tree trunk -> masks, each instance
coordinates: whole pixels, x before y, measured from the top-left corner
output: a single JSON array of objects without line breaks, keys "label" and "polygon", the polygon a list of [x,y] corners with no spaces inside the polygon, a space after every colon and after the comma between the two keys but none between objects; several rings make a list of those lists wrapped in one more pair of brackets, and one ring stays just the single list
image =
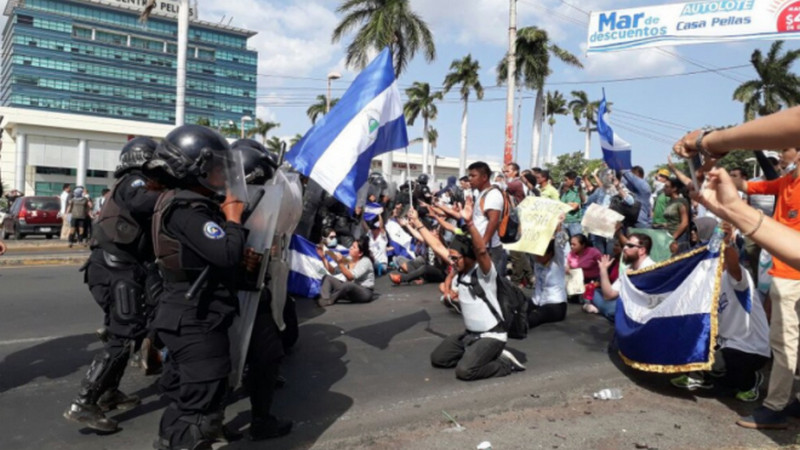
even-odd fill
[{"label": "tree trunk", "polygon": [[538,89],[536,99],[534,113],[532,139],[532,146],[531,167],[539,167],[539,156],[542,130],[544,102],[543,89]]},{"label": "tree trunk", "polygon": [[547,156],[547,162],[552,164],[554,162],[553,157],[553,141],[554,125],[549,125],[549,142]]},{"label": "tree trunk", "polygon": [[428,118],[424,118],[423,136],[422,159],[422,173],[429,174],[429,150],[428,127]]},{"label": "tree trunk", "polygon": [[591,126],[589,120],[587,116],[585,127],[585,149],[584,156],[585,160],[589,160],[590,158],[591,133]]},{"label": "tree trunk", "polygon": [[467,146],[467,131],[468,109],[468,100],[466,97],[464,100],[464,107],[462,115],[461,136],[461,147],[459,165],[459,178],[466,175]]}]

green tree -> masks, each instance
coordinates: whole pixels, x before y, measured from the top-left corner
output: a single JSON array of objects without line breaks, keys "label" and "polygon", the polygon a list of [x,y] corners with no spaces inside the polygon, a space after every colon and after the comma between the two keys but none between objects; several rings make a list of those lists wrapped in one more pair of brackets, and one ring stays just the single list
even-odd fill
[{"label": "green tree", "polygon": [[267,150],[278,154],[280,153],[282,149],[283,143],[282,139],[277,136],[272,136],[266,141],[265,146]]},{"label": "green tree", "polygon": [[293,147],[302,139],[303,135],[296,133],[290,140],[290,148]]},{"label": "green tree", "polygon": [[553,146],[554,126],[556,123],[555,115],[567,115],[569,112],[566,100],[560,92],[557,90],[553,92],[549,91],[547,92],[546,101],[545,114],[548,119],[549,131],[549,139],[547,155],[545,162],[553,162]]},{"label": "green tree", "polygon": [[[571,94],[573,98],[568,104],[568,108],[572,112],[575,122],[579,127],[581,124],[581,120],[584,120],[584,126],[578,130],[585,133],[585,141],[584,158],[589,159],[591,144],[591,133],[596,131],[597,119],[597,113],[600,105],[600,101],[589,101],[585,91],[572,91]],[[607,102],[607,111],[611,113],[611,102]]]},{"label": "green tree", "polygon": [[[314,125],[319,116],[324,116],[326,113],[327,101],[327,97],[324,95],[318,95],[315,102],[307,109],[307,115]],[[330,108],[332,109],[338,102],[340,98],[332,98],[330,101]]]},{"label": "green tree", "polygon": [[765,58],[758,48],[751,54],[751,62],[758,76],[757,79],[747,81],[738,87],[733,94],[733,99],[744,103],[744,121],[753,120],[757,115],[761,116],[778,112],[783,106],[790,107],[800,104],[800,78],[791,72],[791,67],[800,56],[800,50],[791,50],[781,54],[784,41],[780,40],[773,42]]},{"label": "green tree", "polygon": [[[525,88],[537,91],[535,103],[532,137],[531,166],[537,166],[539,162],[539,155],[544,114],[544,86],[547,78],[552,72],[550,65],[550,58],[554,57],[571,66],[582,68],[582,64],[576,56],[551,42],[546,31],[533,26],[523,28],[518,31],[515,44],[516,64],[516,72],[514,76],[517,83],[522,82]],[[507,81],[508,67],[508,54],[498,63],[497,70],[498,76],[497,81],[499,86]]]},{"label": "green tree", "polygon": [[255,135],[260,135],[262,138],[262,143],[265,143],[267,134],[273,129],[279,127],[280,123],[268,121],[263,121],[257,118],[256,121],[255,126],[250,129],[247,133],[247,137],[251,137]]},{"label": "green tree", "polygon": [[219,131],[222,135],[226,137],[235,139],[240,137],[240,129],[238,125],[233,121],[229,121],[228,123],[220,127]]},{"label": "green tree", "polygon": [[575,171],[578,175],[582,175],[586,171],[591,172],[596,169],[602,167],[603,163],[603,159],[585,159],[580,151],[572,153],[558,155],[555,163],[547,163],[543,165],[549,172],[555,184],[560,184],[568,171]]},{"label": "green tree", "polygon": [[208,117],[198,117],[195,123],[197,125],[208,127],[212,126]]},{"label": "green tree", "polygon": [[435,102],[444,98],[442,92],[431,92],[429,83],[421,82],[414,82],[412,86],[405,90],[408,100],[404,106],[404,112],[408,125],[413,125],[418,116],[422,116],[423,122],[423,173],[428,173],[429,149],[428,133],[429,125],[429,121],[437,119],[438,111]]},{"label": "green tree", "polygon": [[444,82],[444,93],[448,93],[455,85],[461,85],[459,92],[464,105],[462,114],[461,135],[461,148],[459,166],[459,176],[464,176],[466,172],[467,144],[467,131],[468,105],[470,93],[474,91],[477,98],[480,100],[484,97],[484,90],[480,82],[479,77],[480,63],[476,60],[472,60],[470,53],[460,60],[454,60],[450,66],[450,71],[446,76]]},{"label": "green tree", "polygon": [[437,57],[433,36],[425,21],[411,9],[409,0],[344,0],[336,11],[345,16],[333,32],[332,42],[337,43],[347,34],[359,28],[346,50],[346,65],[362,68],[368,64],[371,51],[379,52],[388,45],[393,57],[395,74],[396,78],[405,70],[409,61],[421,50],[429,63]]}]

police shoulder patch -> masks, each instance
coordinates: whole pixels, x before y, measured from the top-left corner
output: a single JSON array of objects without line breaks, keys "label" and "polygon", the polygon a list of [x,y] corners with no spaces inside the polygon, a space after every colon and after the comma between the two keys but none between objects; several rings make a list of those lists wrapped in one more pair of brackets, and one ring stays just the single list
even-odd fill
[{"label": "police shoulder patch", "polygon": [[132,182],[130,186],[132,188],[137,188],[141,187],[145,185],[145,181],[143,179],[139,178],[138,178]]},{"label": "police shoulder patch", "polygon": [[223,229],[216,223],[212,221],[205,222],[203,229],[204,233],[207,238],[216,240],[221,239],[225,237],[225,233]]}]

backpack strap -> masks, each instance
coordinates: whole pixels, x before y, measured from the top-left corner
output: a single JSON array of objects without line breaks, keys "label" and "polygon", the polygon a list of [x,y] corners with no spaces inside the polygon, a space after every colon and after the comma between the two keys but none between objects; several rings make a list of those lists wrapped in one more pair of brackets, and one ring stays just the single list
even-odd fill
[{"label": "backpack strap", "polygon": [[485,217],[484,206],[486,197],[492,189],[497,189],[503,197],[503,210],[501,210],[501,216],[497,231],[500,235],[505,236],[505,235],[510,217],[510,203],[508,193],[501,189],[496,185],[492,185],[480,198],[479,204],[480,203],[481,212]]},{"label": "backpack strap", "polygon": [[462,277],[460,274],[457,280],[459,284],[463,284],[467,286],[471,294],[481,299],[487,306],[494,317],[498,322],[498,323],[504,330],[506,329],[505,322],[502,317],[489,301],[484,290],[480,285],[475,274],[479,268],[476,267],[472,272],[469,283],[462,283]]}]

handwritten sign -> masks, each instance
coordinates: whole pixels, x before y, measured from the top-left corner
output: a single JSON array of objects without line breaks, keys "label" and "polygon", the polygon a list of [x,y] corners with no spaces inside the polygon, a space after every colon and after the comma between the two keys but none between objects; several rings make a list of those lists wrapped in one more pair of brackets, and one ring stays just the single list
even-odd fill
[{"label": "handwritten sign", "polygon": [[583,273],[583,269],[577,268],[579,269],[570,269],[566,276],[566,285],[567,295],[571,296],[583,294],[585,290],[585,287]]},{"label": "handwritten sign", "polygon": [[616,231],[616,224],[624,219],[624,216],[601,205],[594,203],[589,206],[585,213],[581,223],[583,232],[589,234],[594,234],[606,238],[613,238]]},{"label": "handwritten sign", "polygon": [[539,255],[543,255],[546,251],[549,243],[553,236],[558,225],[560,215],[569,211],[572,207],[559,201],[538,197],[528,197],[518,205],[517,209],[521,226],[521,238],[517,243],[503,245],[506,250],[517,251]]}]

